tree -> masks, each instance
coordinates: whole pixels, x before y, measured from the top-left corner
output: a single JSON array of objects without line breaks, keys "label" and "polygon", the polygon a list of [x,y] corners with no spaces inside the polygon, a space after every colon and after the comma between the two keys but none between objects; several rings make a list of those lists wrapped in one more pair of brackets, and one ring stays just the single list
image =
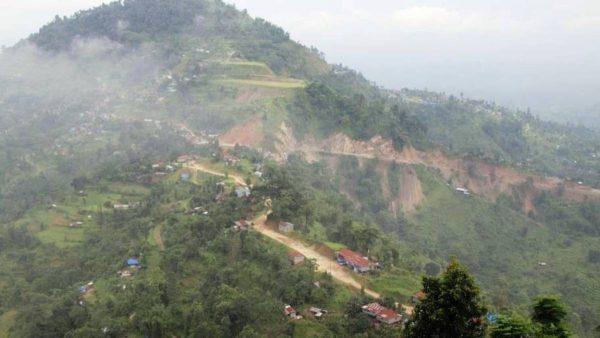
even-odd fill
[{"label": "tree", "polygon": [[537,326],[538,335],[542,337],[556,337],[560,338],[565,337],[569,337],[569,333],[565,322],[567,313],[565,306],[558,297],[552,296],[542,296],[537,298],[533,306],[532,316],[532,320]]},{"label": "tree", "polygon": [[423,277],[423,284],[424,290],[427,296],[421,303],[416,306],[414,318],[407,324],[406,333],[408,337],[431,337],[436,336],[442,338],[481,337],[484,328],[482,317],[486,312],[480,296],[480,291],[473,278],[465,267],[453,259],[443,274],[439,277]]},{"label": "tree", "polygon": [[490,338],[525,338],[532,337],[533,331],[531,323],[527,320],[515,314],[511,314],[509,315],[502,315],[498,317],[498,321],[491,331]]}]

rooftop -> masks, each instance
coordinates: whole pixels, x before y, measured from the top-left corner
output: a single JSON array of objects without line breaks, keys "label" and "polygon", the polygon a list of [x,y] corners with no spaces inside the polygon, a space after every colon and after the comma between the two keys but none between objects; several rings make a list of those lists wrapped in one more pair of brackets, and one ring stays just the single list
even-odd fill
[{"label": "rooftop", "polygon": [[344,258],[344,260],[352,264],[352,265],[364,267],[369,267],[371,264],[371,262],[358,253],[355,252],[348,249],[343,249],[338,252],[338,254]]}]

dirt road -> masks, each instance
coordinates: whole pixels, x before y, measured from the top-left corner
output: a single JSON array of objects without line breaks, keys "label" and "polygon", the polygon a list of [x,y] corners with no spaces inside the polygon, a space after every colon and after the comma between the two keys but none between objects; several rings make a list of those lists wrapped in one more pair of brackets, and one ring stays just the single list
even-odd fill
[{"label": "dirt road", "polygon": [[[354,279],[350,270],[340,265],[330,257],[327,257],[320,253],[312,247],[306,245],[300,241],[286,236],[270,229],[266,225],[266,215],[262,215],[254,220],[256,230],[262,234],[286,246],[303,254],[308,259],[312,259],[316,261],[318,271],[327,272],[335,279],[340,282],[356,289],[361,289],[362,285]],[[380,298],[380,294],[372,290],[365,288],[365,293],[376,298]]]},{"label": "dirt road", "polygon": [[[196,170],[210,174],[215,176],[226,177],[224,173],[208,168],[205,166],[201,164],[195,162],[191,162],[184,165],[184,167],[191,169]],[[246,186],[246,183],[244,179],[240,176],[233,174],[228,174],[227,176],[231,178],[239,185]]]}]

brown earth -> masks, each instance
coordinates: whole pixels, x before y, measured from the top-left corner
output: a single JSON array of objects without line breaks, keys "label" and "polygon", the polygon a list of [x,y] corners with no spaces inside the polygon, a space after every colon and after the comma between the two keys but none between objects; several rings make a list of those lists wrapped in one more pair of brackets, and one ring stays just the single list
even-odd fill
[{"label": "brown earth", "polygon": [[[479,161],[452,157],[444,154],[438,150],[427,152],[419,151],[409,146],[400,151],[395,150],[390,140],[377,136],[367,141],[361,141],[353,140],[342,134],[337,134],[324,140],[309,140],[296,146],[294,150],[323,155],[347,155],[362,158],[376,159],[387,162],[395,161],[400,164],[417,165],[422,165],[439,170],[440,174],[455,188],[462,187],[467,188],[472,192],[494,201],[502,194],[512,195],[513,187],[526,183],[528,179],[532,181],[533,188],[538,191],[548,191],[564,186],[563,198],[579,202],[591,199],[600,199],[600,190],[566,181],[553,177],[547,177],[525,172],[509,167],[490,164]],[[412,193],[405,197],[404,204],[415,206],[420,201],[417,184],[418,177],[403,177],[403,186],[411,186],[415,188]],[[526,209],[531,209],[532,203]]]},{"label": "brown earth", "polygon": [[[394,148],[391,140],[376,136],[367,141],[354,140],[343,134],[337,134],[322,140],[307,138],[301,142],[296,140],[291,129],[283,122],[279,135],[279,141],[276,147],[276,152],[281,160],[291,152],[302,151],[309,162],[324,158],[332,164],[331,155],[341,155],[354,156],[360,159],[377,159],[385,163],[395,161],[400,164],[413,165],[422,165],[439,170],[440,174],[454,188],[467,188],[473,193],[494,201],[502,194],[512,195],[514,187],[520,186],[530,180],[532,189],[528,192],[523,200],[523,213],[535,212],[533,200],[538,191],[549,191],[564,187],[563,198],[578,202],[600,199],[600,190],[570,182],[554,177],[545,177],[538,174],[521,171],[511,167],[491,164],[480,161],[449,156],[438,150],[425,152],[417,150],[410,146],[405,147],[401,152]],[[417,174],[413,171],[403,171],[400,196],[390,202],[390,211],[397,213],[400,209],[408,213],[420,204],[424,196]],[[261,119],[257,116],[246,123],[231,130],[220,139],[221,143],[232,145],[236,143],[257,147],[261,147],[264,140]],[[389,193],[387,185],[382,183],[382,191]],[[382,177],[387,177],[387,172],[381,172]]]},{"label": "brown earth", "polygon": [[414,169],[407,166],[400,166],[400,178],[398,183],[400,187],[399,194],[393,197],[390,191],[390,185],[391,185],[389,172],[390,168],[390,163],[386,161],[379,161],[377,168],[378,173],[381,177],[381,181],[380,183],[384,198],[390,201],[388,207],[389,212],[396,216],[401,212],[408,213],[412,211],[423,201],[424,197],[420,181]]},{"label": "brown earth", "polygon": [[244,123],[236,126],[226,133],[219,137],[219,142],[221,145],[230,147],[237,144],[250,147],[257,148],[262,147],[264,140],[264,129],[261,117],[257,115]]}]

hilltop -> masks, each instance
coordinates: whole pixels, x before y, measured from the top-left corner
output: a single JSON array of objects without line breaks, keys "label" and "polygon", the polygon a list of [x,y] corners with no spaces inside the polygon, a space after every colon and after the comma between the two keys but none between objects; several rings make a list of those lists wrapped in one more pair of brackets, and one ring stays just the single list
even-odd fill
[{"label": "hilltop", "polygon": [[[525,304],[541,293],[560,293],[571,308],[571,325],[584,335],[596,327],[600,304],[598,263],[600,240],[600,132],[583,127],[547,122],[525,111],[507,109],[493,103],[419,90],[381,88],[345,66],[328,64],[320,52],[292,40],[285,30],[218,0],[131,0],[114,2],[64,18],[59,17],[0,56],[0,204],[2,273],[0,279],[2,316],[22,324],[32,317],[40,317],[40,328],[78,323],[143,332],[151,330],[192,335],[293,334],[306,337],[317,331],[343,335],[361,326],[357,322],[343,327],[311,320],[288,325],[280,316],[282,302],[332,308],[341,322],[345,304],[355,291],[306,266],[296,269],[287,265],[285,248],[254,233],[228,233],[233,221],[266,217],[265,202],[272,201],[271,222],[290,221],[299,226],[292,238],[331,258],[337,249],[349,247],[381,262],[382,271],[345,284],[364,286],[373,293],[405,302],[420,288],[419,276],[438,272],[452,256],[460,258],[476,275],[494,312],[510,308],[526,313]],[[85,311],[71,306],[75,284],[97,278],[96,294]],[[139,254],[146,269],[129,284],[114,276],[125,258]],[[235,187],[247,184],[254,185],[252,199],[236,199]],[[167,310],[172,312],[164,322],[143,321]],[[178,327],[178,311],[186,313],[187,327]],[[114,205],[137,205],[131,211],[117,212]],[[70,323],[53,320],[70,310]],[[45,304],[43,316],[35,316],[36,304]],[[124,284],[137,289],[119,293]],[[265,312],[262,318],[248,309]]]}]

